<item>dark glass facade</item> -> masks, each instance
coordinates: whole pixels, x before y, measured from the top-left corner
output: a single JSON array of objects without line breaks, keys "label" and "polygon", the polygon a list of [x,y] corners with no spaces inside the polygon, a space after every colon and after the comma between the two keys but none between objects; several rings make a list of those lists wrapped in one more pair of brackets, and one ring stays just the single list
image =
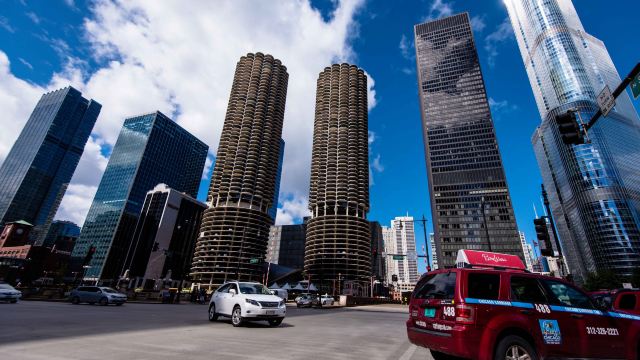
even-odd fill
[{"label": "dark glass facade", "polygon": [[384,255],[385,251],[385,245],[384,243],[382,227],[379,222],[375,221],[371,221],[370,223],[372,258],[372,274],[377,280],[382,282],[386,280],[386,260]]},{"label": "dark glass facade", "polygon": [[464,13],[415,26],[415,41],[420,100],[432,214],[434,225],[437,254],[440,267],[454,267],[458,249],[490,250],[496,252],[523,256],[513,209],[492,120],[483,79],[468,14]]},{"label": "dark glass facade", "polygon": [[113,280],[122,275],[120,272],[147,192],[160,183],[164,183],[172,188],[196,197],[208,149],[206,145],[160,112],[126,118],[91,206],[72,256],[76,262],[82,261],[91,246],[95,246],[96,250],[85,272],[85,280]]},{"label": "dark glass facade", "polygon": [[41,243],[35,245],[39,245],[50,248],[59,243],[66,243],[70,242],[75,243],[80,234],[80,227],[74,223],[69,221],[59,221],[57,220],[52,222],[49,228],[48,232]]},{"label": "dark glass facade", "polygon": [[95,101],[83,98],[78,90],[70,87],[43,94],[22,131],[0,168],[0,229],[5,223],[24,219],[35,226],[32,236],[40,243],[46,234],[74,172],[101,109],[101,105]]},{"label": "dark glass facade", "polygon": [[272,226],[270,230],[269,243],[269,248],[267,260],[282,266],[295,269],[303,269],[304,263],[304,258],[306,234],[306,223],[301,224],[289,225],[282,225]]},{"label": "dark glass facade", "polygon": [[188,275],[200,225],[201,217],[206,205],[195,200],[189,196],[172,189],[163,184],[159,185],[147,194],[127,254],[121,273],[129,269],[129,278],[143,278],[148,280],[145,284],[155,284],[154,280],[163,279],[169,276],[176,280],[184,280]]}]

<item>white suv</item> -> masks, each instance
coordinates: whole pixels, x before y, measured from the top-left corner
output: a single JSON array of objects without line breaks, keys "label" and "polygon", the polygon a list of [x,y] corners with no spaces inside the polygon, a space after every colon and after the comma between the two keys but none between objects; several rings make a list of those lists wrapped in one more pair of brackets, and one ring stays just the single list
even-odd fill
[{"label": "white suv", "polygon": [[272,294],[271,290],[259,283],[255,282],[237,282],[236,281],[226,283],[218,288],[212,295],[209,306],[208,317],[210,321],[215,321],[220,315],[231,317],[232,324],[236,327],[241,326],[244,321],[263,320],[267,320],[270,326],[279,326],[282,322],[286,314],[286,308],[284,300]]}]

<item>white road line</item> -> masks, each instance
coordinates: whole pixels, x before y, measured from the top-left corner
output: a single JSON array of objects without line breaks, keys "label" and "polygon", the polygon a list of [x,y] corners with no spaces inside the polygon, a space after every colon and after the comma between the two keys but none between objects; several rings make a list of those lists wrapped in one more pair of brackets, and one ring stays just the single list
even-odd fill
[{"label": "white road line", "polygon": [[417,346],[413,344],[410,345],[410,346],[399,359],[400,360],[407,360],[411,359],[411,358],[417,349]]}]

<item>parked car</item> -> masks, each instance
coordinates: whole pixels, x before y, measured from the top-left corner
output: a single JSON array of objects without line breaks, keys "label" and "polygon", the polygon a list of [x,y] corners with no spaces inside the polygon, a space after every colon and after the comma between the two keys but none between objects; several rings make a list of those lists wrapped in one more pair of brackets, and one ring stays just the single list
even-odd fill
[{"label": "parked car", "polygon": [[209,304],[208,315],[209,321],[216,321],[219,316],[231,317],[232,326],[236,327],[240,326],[246,321],[266,320],[270,326],[280,326],[286,315],[286,308],[285,301],[271,292],[268,288],[261,284],[256,282],[228,282],[218,288],[212,295]]},{"label": "parked car", "polygon": [[5,283],[0,283],[0,301],[6,301],[12,303],[16,303],[20,299],[22,295],[21,291],[17,290],[10,285]]},{"label": "parked car", "polygon": [[591,292],[589,294],[594,300],[598,304],[606,309],[621,313],[640,315],[640,289],[618,289],[614,290],[606,290]]},{"label": "parked car", "polygon": [[411,296],[408,319],[406,323],[409,341],[414,344],[429,348],[434,359],[438,360],[456,357],[483,360],[528,359],[533,360],[554,358],[637,359],[640,342],[640,316],[610,311],[596,305],[584,291],[561,279],[527,272],[518,256],[467,250],[460,250],[456,262],[459,268],[435,270],[422,275]]},{"label": "parked car", "polygon": [[302,294],[296,298],[296,304],[298,308],[303,307],[318,307],[322,306],[322,304],[320,298],[317,294],[305,293],[306,294]]},{"label": "parked car", "polygon": [[98,303],[105,306],[111,304],[121,305],[127,301],[127,296],[109,287],[87,286],[81,286],[71,291],[70,296],[70,300],[73,304],[77,304],[84,302],[91,304]]},{"label": "parked car", "polygon": [[288,299],[288,291],[284,289],[271,289],[272,293],[277,296],[284,300],[286,302]]},{"label": "parked car", "polygon": [[334,301],[335,301],[333,297],[327,294],[321,296],[322,305],[334,305]]}]

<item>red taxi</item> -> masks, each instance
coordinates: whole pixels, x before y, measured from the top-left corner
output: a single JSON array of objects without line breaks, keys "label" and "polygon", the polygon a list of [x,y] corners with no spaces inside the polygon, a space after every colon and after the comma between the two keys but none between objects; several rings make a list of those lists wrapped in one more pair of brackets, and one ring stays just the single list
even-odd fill
[{"label": "red taxi", "polygon": [[484,360],[570,358],[617,359],[638,359],[640,343],[640,316],[610,311],[595,305],[586,293],[561,279],[529,273],[518,256],[468,250],[460,250],[457,257],[458,268],[437,270],[423,275],[412,293],[409,310],[409,319],[406,324],[409,341],[413,343],[430,349],[433,357],[437,360],[455,357]]},{"label": "red taxi", "polygon": [[640,289],[619,289],[615,290],[606,290],[591,292],[589,293],[596,303],[611,310],[618,312],[636,315],[640,315]]}]

